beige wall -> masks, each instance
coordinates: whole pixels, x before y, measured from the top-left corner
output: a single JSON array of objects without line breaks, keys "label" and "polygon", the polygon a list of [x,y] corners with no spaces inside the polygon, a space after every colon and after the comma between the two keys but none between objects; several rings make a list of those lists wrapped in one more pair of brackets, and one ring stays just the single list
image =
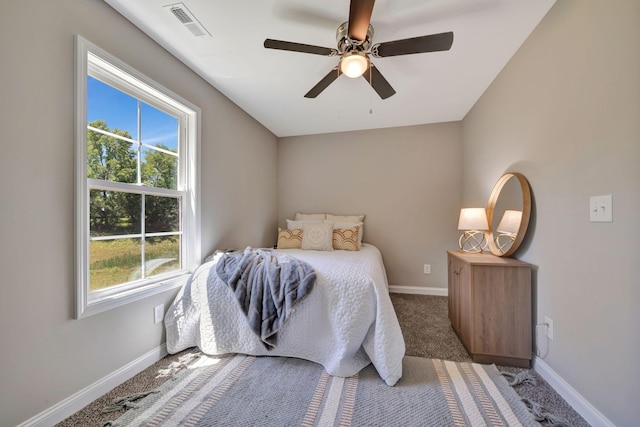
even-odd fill
[{"label": "beige wall", "polygon": [[[555,340],[541,343],[542,360],[610,420],[620,426],[637,425],[640,414],[637,398],[640,393],[640,289],[637,268],[640,252],[639,225],[640,191],[640,3],[636,0],[596,1],[559,0],[463,121],[464,184],[462,201],[472,204],[485,199],[497,177],[505,171],[519,171],[530,180],[535,202],[529,246],[515,255],[536,265],[537,322],[542,322],[546,315],[554,320]],[[589,223],[589,197],[604,194],[613,194],[613,223]]]},{"label": "beige wall", "polygon": [[174,291],[81,320],[73,320],[74,296],[73,208],[74,204],[73,156],[74,150],[74,33],[83,36],[202,109],[202,255],[215,248],[249,244],[257,246],[273,243],[277,219],[276,190],[277,138],[137,29],[102,1],[88,0],[43,1],[39,0],[3,0],[0,15],[0,237],[2,244],[0,251],[0,425],[14,425],[36,415],[160,345],[164,340],[162,325],[153,324],[153,306],[171,302]]},{"label": "beige wall", "polygon": [[[555,320],[555,336],[541,359],[617,425],[632,425],[640,414],[632,398],[640,394],[639,288],[634,266],[640,254],[637,214],[640,209],[640,48],[640,4],[636,1],[592,2],[560,0],[463,122],[390,129],[277,139],[100,0],[68,0],[56,2],[5,0],[0,18],[0,149],[0,252],[0,341],[4,345],[0,354],[0,412],[3,424],[12,425],[28,419],[160,345],[164,330],[152,322],[152,306],[172,300],[173,292],[77,321],[73,317],[73,34],[80,34],[202,108],[202,211],[203,255],[218,247],[271,245],[275,239],[274,225],[298,212],[366,213],[366,238],[383,252],[391,285],[446,288],[445,250],[457,247],[456,220],[460,206],[484,206],[496,179],[505,171],[521,171],[531,182],[535,203],[529,242],[517,256],[536,265],[536,310],[538,319],[546,315]],[[588,198],[599,194],[613,194],[615,222],[607,224],[588,223]],[[433,275],[422,275],[422,264],[432,263]]]},{"label": "beige wall", "polygon": [[[377,246],[382,252],[390,285],[443,288],[447,287],[445,250],[457,247],[457,221],[460,205],[461,183],[461,123],[444,123],[440,124],[309,136],[281,138],[279,143],[278,162],[278,201],[280,226],[286,227],[285,218],[293,219],[295,212],[347,214],[366,214],[364,240]],[[423,275],[423,264],[432,264],[432,275]]]}]

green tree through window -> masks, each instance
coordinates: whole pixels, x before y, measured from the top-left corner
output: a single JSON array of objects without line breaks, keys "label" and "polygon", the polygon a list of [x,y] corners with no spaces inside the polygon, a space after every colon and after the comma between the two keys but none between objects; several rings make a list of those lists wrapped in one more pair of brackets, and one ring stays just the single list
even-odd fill
[{"label": "green tree through window", "polygon": [[[87,178],[94,180],[89,199],[89,223],[91,240],[90,265],[90,289],[94,291],[143,279],[180,268],[180,207],[179,198],[146,193],[139,190],[148,187],[173,190],[177,189],[178,157],[176,151],[165,145],[147,146],[133,139],[127,130],[110,129],[106,120],[97,119],[87,125]],[[144,185],[136,187],[120,189],[108,187],[109,182]]]}]

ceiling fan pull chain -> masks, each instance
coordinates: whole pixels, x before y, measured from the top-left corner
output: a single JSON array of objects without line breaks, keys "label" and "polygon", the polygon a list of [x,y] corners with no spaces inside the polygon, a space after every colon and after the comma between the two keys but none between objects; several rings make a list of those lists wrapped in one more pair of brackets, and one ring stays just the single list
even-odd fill
[{"label": "ceiling fan pull chain", "polygon": [[[370,63],[369,70],[369,80],[371,87],[372,85],[372,69],[373,65],[371,64]],[[372,91],[369,91],[370,103],[370,107],[369,114],[372,114]]]}]

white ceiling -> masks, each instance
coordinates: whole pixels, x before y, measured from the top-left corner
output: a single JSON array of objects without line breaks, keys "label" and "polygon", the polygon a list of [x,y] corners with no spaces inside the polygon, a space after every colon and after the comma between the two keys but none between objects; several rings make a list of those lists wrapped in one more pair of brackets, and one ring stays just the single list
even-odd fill
[{"label": "white ceiling", "polygon": [[181,1],[211,35],[196,37],[165,7],[181,0],[104,0],[110,5],[226,96],[279,137],[456,121],[463,118],[555,2],[546,0],[377,0],[370,20],[374,30],[373,43],[377,43],[450,31],[455,32],[452,48],[448,51],[371,59],[397,93],[383,101],[363,78],[351,79],[342,75],[315,99],[303,98],[305,94],[338,63],[338,58],[263,48],[265,38],[289,41],[332,48],[336,47],[335,33],[338,26],[349,18],[349,0],[327,0],[320,2],[297,0],[185,0]]}]

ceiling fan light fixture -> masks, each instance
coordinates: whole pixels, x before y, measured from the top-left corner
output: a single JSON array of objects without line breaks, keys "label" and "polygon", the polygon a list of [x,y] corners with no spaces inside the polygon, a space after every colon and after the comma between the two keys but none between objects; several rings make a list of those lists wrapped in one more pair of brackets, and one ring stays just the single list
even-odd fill
[{"label": "ceiling fan light fixture", "polygon": [[352,51],[344,54],[340,61],[340,71],[347,76],[351,78],[356,78],[362,76],[369,66],[369,60],[364,52],[356,51]]}]

